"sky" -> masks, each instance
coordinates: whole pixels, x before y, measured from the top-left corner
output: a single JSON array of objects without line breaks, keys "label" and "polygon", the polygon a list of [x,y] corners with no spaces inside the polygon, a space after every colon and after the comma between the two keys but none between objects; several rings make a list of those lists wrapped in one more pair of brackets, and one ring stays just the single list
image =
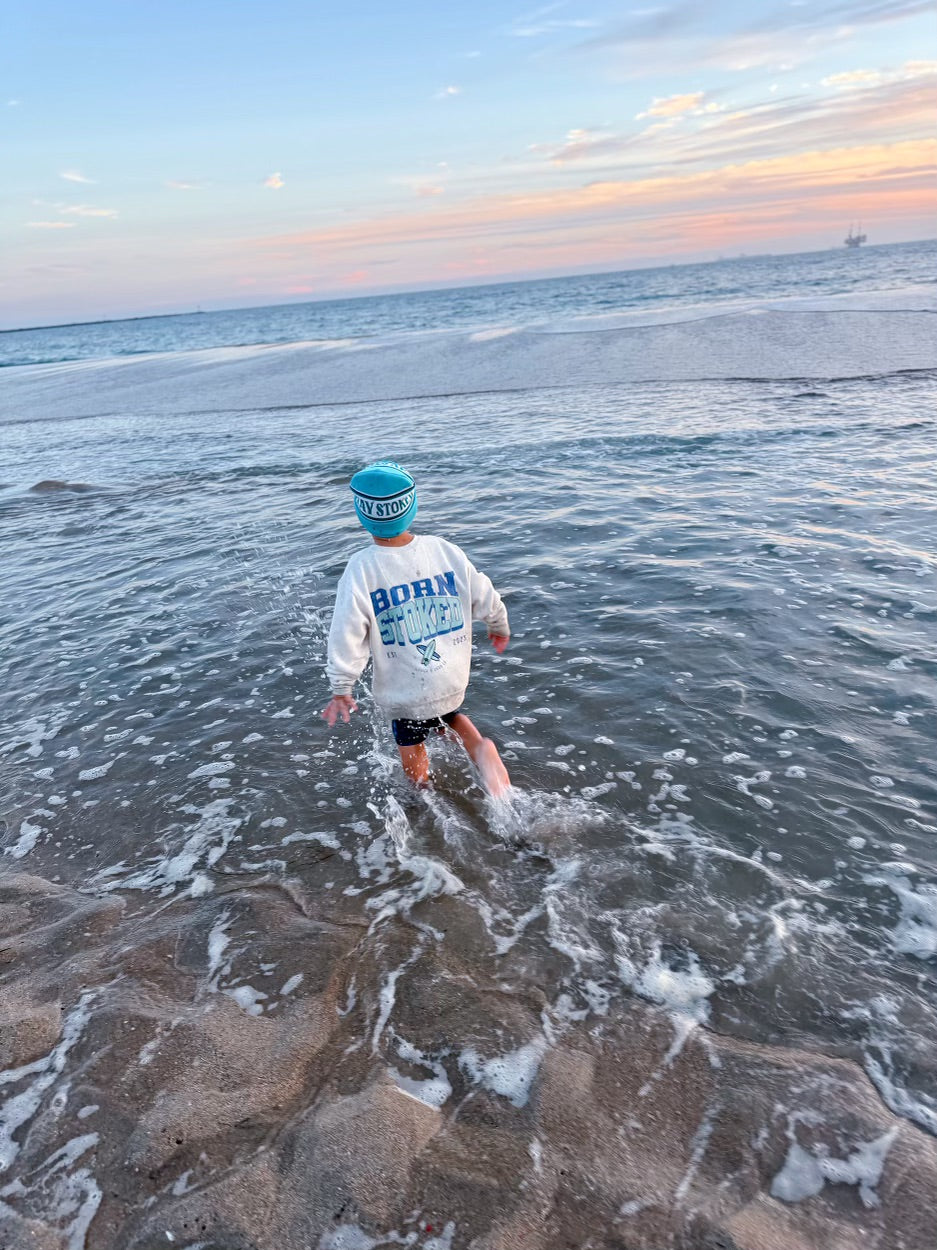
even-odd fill
[{"label": "sky", "polygon": [[344,0],[32,0],[6,9],[0,46],[0,327],[265,304],[764,253],[838,248],[851,224],[860,222],[873,244],[937,235],[937,14],[931,0],[701,0],[659,3],[564,0],[528,8],[495,0]]}]

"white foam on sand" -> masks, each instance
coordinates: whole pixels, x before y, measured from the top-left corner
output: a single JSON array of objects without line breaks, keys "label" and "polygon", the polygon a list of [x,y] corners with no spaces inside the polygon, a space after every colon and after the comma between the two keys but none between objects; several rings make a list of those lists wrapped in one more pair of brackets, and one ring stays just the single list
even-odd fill
[{"label": "white foam on sand", "polygon": [[207,974],[209,985],[213,988],[217,987],[218,978],[231,967],[223,962],[225,953],[230,943],[230,937],[228,931],[231,921],[231,914],[226,909],[213,925],[209,935],[207,951],[209,959]]},{"label": "white foam on sand", "polygon": [[863,1061],[866,1072],[887,1106],[896,1114],[915,1122],[932,1134],[937,1136],[937,1106],[926,1104],[922,1097],[917,1097],[897,1082],[886,1066],[894,1068],[890,1046],[879,1044],[879,1048],[883,1053],[884,1061],[871,1054],[866,1050]]},{"label": "white foam on sand", "polygon": [[464,1049],[459,1056],[459,1066],[477,1083],[506,1099],[517,1108],[527,1104],[532,1085],[548,1045],[545,1037],[540,1036],[514,1050],[485,1059],[472,1047]]},{"label": "white foam on sand", "polygon": [[[317,1250],[378,1250],[378,1247],[397,1246],[412,1247],[416,1250],[452,1250],[456,1227],[454,1222],[448,1221],[438,1235],[433,1231],[421,1241],[421,1233],[415,1229],[402,1233],[396,1230],[374,1236],[369,1235],[357,1224],[343,1224],[322,1234],[317,1244]],[[419,1216],[418,1212],[406,1222],[411,1223]]]},{"label": "white foam on sand", "polygon": [[679,1184],[674,1192],[674,1197],[677,1203],[682,1202],[689,1190],[699,1170],[713,1132],[719,1107],[710,1107],[703,1116],[691,1142],[690,1159],[686,1170]]},{"label": "white foam on sand", "polygon": [[340,842],[333,835],[322,832],[313,832],[307,833],[295,832],[282,838],[280,844],[284,846],[299,842],[313,842],[329,849],[340,849]]},{"label": "white foam on sand", "polygon": [[662,956],[660,941],[654,942],[651,952],[642,966],[627,952],[629,943],[617,928],[613,934],[617,948],[616,961],[620,978],[626,986],[642,997],[667,1009],[674,1027],[674,1040],[663,1061],[663,1068],[671,1064],[683,1047],[688,1037],[709,1018],[709,999],[716,987],[715,982],[701,970],[696,953],[688,951],[685,968],[674,968]]},{"label": "white foam on sand", "polygon": [[[398,866],[408,874],[410,881],[385,891],[369,900],[366,906],[375,913],[372,929],[393,916],[407,916],[417,904],[440,895],[461,893],[465,888],[463,882],[441,861],[431,856],[411,853],[412,831],[407,815],[392,794],[386,800],[384,816],[386,836],[392,846]],[[359,865],[369,873],[377,867],[381,874],[379,880],[388,880],[390,876],[389,865],[382,861],[386,851],[379,845],[372,844],[370,848],[359,852]],[[371,805],[372,812],[378,810]]]},{"label": "white foam on sand", "polygon": [[771,1190],[772,1196],[788,1203],[795,1203],[820,1193],[826,1183],[858,1186],[860,1199],[865,1207],[870,1208],[881,1205],[875,1189],[881,1177],[887,1154],[899,1131],[897,1126],[873,1141],[859,1144],[846,1158],[834,1158],[821,1147],[817,1147],[815,1152],[808,1151],[792,1137],[785,1163],[772,1181]]},{"label": "white foam on sand", "polygon": [[568,958],[578,973],[585,966],[604,965],[607,956],[589,935],[589,926],[592,915],[591,905],[586,897],[576,893],[571,888],[582,865],[577,858],[558,862],[542,892],[543,905],[547,918],[548,941],[551,947]]},{"label": "white foam on sand", "polygon": [[297,989],[304,979],[304,973],[299,972],[293,975],[281,986],[280,993],[280,997],[287,997]]},{"label": "white foam on sand", "polygon": [[242,823],[242,818],[230,815],[231,799],[219,798],[201,808],[186,804],[180,811],[197,818],[180,850],[149,861],[148,867],[124,875],[124,866],[112,867],[99,874],[96,884],[99,889],[108,891],[120,889],[153,890],[162,895],[167,895],[186,885],[193,898],[213,891],[213,883],[207,872],[224,854]]},{"label": "white foam on sand", "polygon": [[64,1250],[85,1250],[87,1231],[102,1201],[103,1193],[88,1167],[74,1168],[79,1159],[99,1144],[99,1134],[91,1133],[71,1139],[31,1171],[29,1185],[17,1180],[0,1190],[0,1200],[31,1195],[34,1201],[38,1198],[43,1209],[43,1220],[61,1226],[66,1239],[63,1244]]},{"label": "white foam on sand", "polygon": [[243,985],[232,988],[224,989],[224,994],[231,998],[248,1014],[256,1016],[261,1015],[264,1009],[263,1002],[269,998],[267,994],[248,985]]},{"label": "white foam on sand", "polygon": [[897,1002],[883,995],[877,995],[866,1003],[854,1007],[846,1016],[868,1022],[868,1033],[863,1048],[863,1064],[870,1079],[888,1108],[897,1115],[913,1121],[937,1137],[937,1099],[923,1090],[910,1088],[907,1082],[907,1064],[904,1057],[906,1039]]},{"label": "white foam on sand", "polygon": [[445,1226],[442,1232],[439,1236],[432,1236],[423,1242],[422,1250],[452,1250],[453,1240],[456,1230],[455,1222],[449,1221]]},{"label": "white foam on sand", "polygon": [[400,1057],[407,1062],[432,1072],[431,1077],[420,1080],[402,1074],[396,1067],[391,1067],[390,1071],[396,1084],[401,1091],[430,1107],[441,1108],[448,1100],[452,1093],[452,1086],[443,1064],[425,1055],[417,1048],[399,1036],[396,1045]]},{"label": "white foam on sand", "polygon": [[375,1239],[366,1234],[358,1225],[344,1224],[323,1234],[318,1243],[318,1250],[375,1250],[377,1246],[389,1244],[386,1238]]},{"label": "white foam on sand", "polygon": [[422,952],[423,946],[422,942],[418,942],[408,958],[402,963],[388,972],[379,991],[378,1003],[379,1007],[378,1014],[372,1036],[372,1052],[376,1054],[379,1052],[380,1039],[389,1019],[396,1000],[396,989],[397,981],[405,970],[414,963]]},{"label": "white foam on sand", "polygon": [[30,1081],[18,1094],[5,1098],[0,1106],[0,1174],[8,1170],[19,1152],[20,1146],[14,1139],[14,1134],[30,1121],[39,1109],[47,1092],[54,1086],[64,1069],[69,1052],[79,1039],[90,1017],[89,1005],[93,996],[89,993],[84,995],[65,1017],[59,1042],[48,1054],[21,1067],[0,1072],[0,1088],[17,1084],[23,1081]]}]

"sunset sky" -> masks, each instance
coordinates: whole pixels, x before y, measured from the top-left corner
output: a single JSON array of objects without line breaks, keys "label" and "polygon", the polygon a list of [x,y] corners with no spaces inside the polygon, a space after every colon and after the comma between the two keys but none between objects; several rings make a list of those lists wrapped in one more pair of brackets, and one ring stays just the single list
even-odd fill
[{"label": "sunset sky", "polygon": [[937,22],[931,0],[723,0],[652,4],[573,0],[526,8],[494,0],[455,5],[444,0],[264,0],[32,0],[7,11],[0,54],[0,106],[5,171],[0,196],[0,327],[270,303],[385,290],[624,268],[655,263],[840,246],[850,223],[860,221],[875,244],[937,235]]}]

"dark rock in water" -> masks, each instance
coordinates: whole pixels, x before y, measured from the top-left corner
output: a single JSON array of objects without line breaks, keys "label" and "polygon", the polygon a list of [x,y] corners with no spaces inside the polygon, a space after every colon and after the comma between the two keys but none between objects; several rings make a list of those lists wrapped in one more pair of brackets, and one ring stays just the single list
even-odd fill
[{"label": "dark rock in water", "polygon": [[87,492],[95,489],[92,485],[84,483],[72,483],[54,479],[42,480],[30,488],[31,493],[52,493],[66,491],[78,493]]}]

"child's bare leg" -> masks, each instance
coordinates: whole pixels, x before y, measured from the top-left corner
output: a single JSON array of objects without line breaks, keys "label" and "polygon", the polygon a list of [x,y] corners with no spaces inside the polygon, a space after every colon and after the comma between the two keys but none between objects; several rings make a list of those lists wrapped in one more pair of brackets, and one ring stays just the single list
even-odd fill
[{"label": "child's bare leg", "polygon": [[484,738],[466,715],[458,713],[449,724],[459,737],[478,771],[486,788],[493,797],[500,797],[510,786],[510,778],[492,739]]},{"label": "child's bare leg", "polygon": [[410,781],[420,788],[426,788],[429,784],[429,764],[427,752],[424,743],[411,746],[399,746],[398,749],[404,771]]}]

